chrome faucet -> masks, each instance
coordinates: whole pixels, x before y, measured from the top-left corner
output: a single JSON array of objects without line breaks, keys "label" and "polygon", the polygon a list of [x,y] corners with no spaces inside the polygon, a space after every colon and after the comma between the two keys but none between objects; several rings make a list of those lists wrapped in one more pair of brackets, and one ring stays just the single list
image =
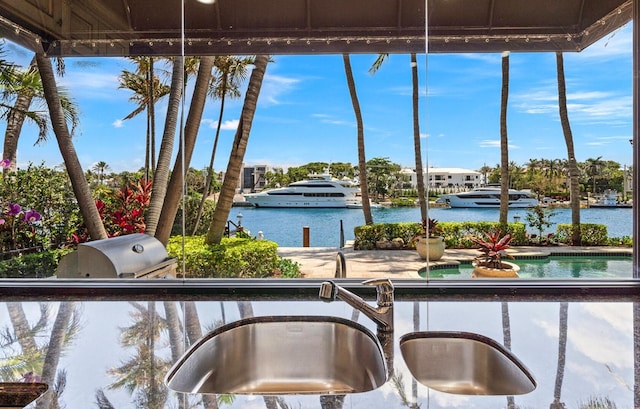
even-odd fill
[{"label": "chrome faucet", "polygon": [[386,278],[380,279],[372,279],[364,281],[362,284],[367,285],[375,285],[377,294],[377,307],[373,307],[360,297],[353,293],[339,286],[332,281],[326,281],[321,284],[320,288],[319,297],[324,301],[330,302],[337,298],[341,299],[354,308],[360,311],[372,320],[378,324],[378,331],[389,332],[393,332],[393,312],[394,288],[390,280]]}]

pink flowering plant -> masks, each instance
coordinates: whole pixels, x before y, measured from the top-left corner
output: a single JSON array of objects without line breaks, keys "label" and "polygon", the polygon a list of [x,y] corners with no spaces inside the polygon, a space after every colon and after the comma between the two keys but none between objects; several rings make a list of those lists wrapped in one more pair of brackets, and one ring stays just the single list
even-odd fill
[{"label": "pink flowering plant", "polygon": [[[40,213],[34,209],[28,209],[13,201],[5,200],[0,196],[0,251],[2,253],[14,250],[20,250],[43,245],[44,238],[42,221],[42,217]],[[8,168],[11,163],[7,158],[0,161],[0,169]]]},{"label": "pink flowering plant", "polygon": [[9,202],[2,206],[0,213],[0,252],[24,249],[41,245],[41,217],[40,213],[32,209],[25,210],[18,204]]}]

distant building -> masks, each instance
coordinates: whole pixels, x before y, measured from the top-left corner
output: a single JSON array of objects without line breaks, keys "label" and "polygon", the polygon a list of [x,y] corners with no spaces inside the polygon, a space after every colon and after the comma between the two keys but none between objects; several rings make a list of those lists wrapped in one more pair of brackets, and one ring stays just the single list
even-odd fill
[{"label": "distant building", "polygon": [[481,186],[485,184],[481,173],[476,171],[460,168],[438,168],[432,167],[428,169],[429,187],[460,187],[473,188]]},{"label": "distant building", "polygon": [[248,193],[252,192],[261,191],[264,187],[266,183],[265,175],[269,168],[267,165],[255,165],[250,167],[244,166],[241,173],[240,184],[240,191],[244,193]]}]

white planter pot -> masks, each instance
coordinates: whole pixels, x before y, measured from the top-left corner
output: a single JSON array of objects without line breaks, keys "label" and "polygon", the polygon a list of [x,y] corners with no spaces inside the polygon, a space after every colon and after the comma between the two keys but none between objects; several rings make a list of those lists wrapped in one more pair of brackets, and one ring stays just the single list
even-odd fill
[{"label": "white planter pot", "polygon": [[426,260],[428,255],[428,261],[436,261],[440,259],[444,255],[445,247],[444,238],[440,236],[435,237],[420,237],[416,243],[416,249],[418,253],[422,258]]}]

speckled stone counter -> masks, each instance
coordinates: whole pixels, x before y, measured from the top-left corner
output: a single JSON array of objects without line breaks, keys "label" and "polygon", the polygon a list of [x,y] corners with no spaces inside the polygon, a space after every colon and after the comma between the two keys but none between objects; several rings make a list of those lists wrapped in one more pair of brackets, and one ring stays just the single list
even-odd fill
[{"label": "speckled stone counter", "polygon": [[[270,396],[241,395],[218,397],[226,402],[222,407],[237,408],[401,408],[415,403],[423,408],[495,408],[504,407],[549,408],[552,403],[564,403],[567,408],[579,408],[593,401],[611,401],[619,408],[639,407],[634,398],[640,377],[635,375],[640,369],[640,322],[637,318],[640,304],[629,299],[594,301],[572,297],[567,299],[508,301],[499,298],[478,301],[426,299],[397,297],[395,304],[395,326],[393,348],[393,377],[379,388],[370,392],[335,396],[304,395]],[[25,301],[5,302],[0,308],[0,321],[9,334],[15,334],[22,323],[20,311],[31,327],[40,324],[35,340],[38,345],[55,345],[59,324],[64,324],[67,341],[63,345],[55,373],[66,377],[66,388],[60,399],[68,408],[94,407],[97,401],[106,399],[116,408],[152,407],[148,402],[159,401],[159,407],[178,408],[184,401],[204,408],[201,395],[177,394],[164,388],[163,379],[174,358],[183,348],[185,321],[189,331],[204,334],[216,326],[250,316],[299,315],[327,315],[353,319],[375,332],[376,325],[341,301],[327,303],[310,299],[249,300],[243,297],[235,300],[227,298],[222,301],[139,300],[97,301]],[[532,372],[538,385],[536,390],[526,395],[493,397],[456,395],[434,391],[414,381],[400,353],[398,340],[403,334],[424,330],[474,332],[491,338],[507,346]],[[27,371],[27,362],[37,371],[42,371],[44,355],[22,356],[23,339],[3,347],[4,362],[20,363],[13,372],[18,379]],[[151,350],[156,358],[151,361]]]}]

